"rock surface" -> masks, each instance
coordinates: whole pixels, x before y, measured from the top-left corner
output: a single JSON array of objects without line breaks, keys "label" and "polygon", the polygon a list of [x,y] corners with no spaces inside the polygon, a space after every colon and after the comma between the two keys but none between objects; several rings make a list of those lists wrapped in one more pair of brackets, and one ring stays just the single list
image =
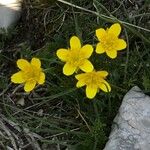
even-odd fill
[{"label": "rock surface", "polygon": [[21,11],[21,4],[22,0],[0,0],[0,28],[4,28],[6,29],[12,25],[19,19]]},{"label": "rock surface", "polygon": [[112,131],[109,137],[109,140],[106,145],[104,149],[105,150],[150,150],[150,97],[146,95],[136,86],[137,87],[134,87],[126,94],[124,98],[118,114],[115,118],[114,120],[114,124],[112,127]]}]

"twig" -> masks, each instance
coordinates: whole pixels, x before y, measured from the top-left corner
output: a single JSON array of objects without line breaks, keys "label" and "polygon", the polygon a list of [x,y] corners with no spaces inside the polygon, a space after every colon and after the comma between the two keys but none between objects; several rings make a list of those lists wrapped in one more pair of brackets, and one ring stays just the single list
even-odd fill
[{"label": "twig", "polygon": [[100,14],[94,11],[81,7],[76,5],[63,0],[57,0],[57,1],[72,7],[85,11],[91,13],[104,19],[109,19],[113,21],[117,21],[121,23],[122,24],[128,25],[133,27],[136,28],[149,32],[150,32],[150,30],[139,26],[134,25],[124,21],[119,20],[115,17],[114,16],[112,17],[107,16],[102,14]]},{"label": "twig", "polygon": [[77,111],[79,115],[82,119],[86,125],[90,132],[91,132],[91,129],[87,122],[83,116],[77,108]]},{"label": "twig", "polygon": [[[65,134],[67,132],[60,132],[62,133],[55,134],[51,136],[50,137],[51,138]],[[70,132],[71,132],[79,130],[81,128],[76,128],[69,131]],[[49,138],[49,137],[45,137],[48,138]]]},{"label": "twig", "polygon": [[6,93],[7,91],[10,87],[12,84],[11,82],[7,87],[7,88],[3,90],[0,94],[1,97],[4,93],[5,95],[5,91]]},{"label": "twig", "polygon": [[124,72],[124,82],[125,82],[127,75],[128,66],[129,58],[129,40],[128,35],[126,29],[125,30],[125,34],[127,42],[127,52],[126,56],[127,54],[126,59]]},{"label": "twig", "polygon": [[14,150],[18,150],[15,140],[9,130],[0,119],[0,126],[5,132],[8,136],[11,141],[11,142],[13,146]]}]

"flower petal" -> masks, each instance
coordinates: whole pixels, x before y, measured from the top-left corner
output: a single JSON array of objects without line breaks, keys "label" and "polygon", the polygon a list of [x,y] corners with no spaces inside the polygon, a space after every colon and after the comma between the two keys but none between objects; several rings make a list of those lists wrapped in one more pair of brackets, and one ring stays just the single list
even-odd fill
[{"label": "flower petal", "polygon": [[82,58],[88,58],[92,55],[93,49],[92,45],[87,44],[85,45],[81,48],[81,50],[80,54]]},{"label": "flower petal", "polygon": [[34,80],[30,81],[27,81],[25,84],[24,88],[25,92],[29,92],[33,90],[34,89],[36,85],[36,81]]},{"label": "flower petal", "polygon": [[63,68],[63,73],[68,76],[73,74],[77,68],[75,68],[77,67],[70,64],[71,63],[66,63]]},{"label": "flower petal", "polygon": [[85,72],[89,72],[93,71],[94,68],[92,64],[89,60],[88,61],[87,59],[83,61],[82,65],[79,66],[80,69]]},{"label": "flower petal", "polygon": [[11,82],[21,84],[19,83],[24,83],[25,81],[23,77],[23,73],[24,72],[20,71],[16,73],[11,76]]},{"label": "flower petal", "polygon": [[39,70],[41,66],[41,62],[40,59],[36,58],[32,58],[31,63],[31,65],[36,66]]},{"label": "flower petal", "polygon": [[98,89],[97,88],[96,86],[92,85],[88,85],[86,88],[86,94],[87,98],[91,99],[95,97],[96,94]]},{"label": "flower petal", "polygon": [[86,83],[85,84],[84,80],[79,80],[76,85],[77,88],[79,88],[85,85]]},{"label": "flower petal", "polygon": [[27,60],[23,59],[19,59],[17,62],[17,64],[18,68],[24,71],[28,69],[31,65],[30,64]]},{"label": "flower petal", "polygon": [[106,34],[106,33],[105,29],[101,28],[96,30],[96,35],[99,41],[103,40],[102,39]]},{"label": "flower petal", "polygon": [[41,72],[40,75],[38,82],[38,84],[43,84],[45,81],[45,73],[43,72]]},{"label": "flower petal", "polygon": [[113,24],[108,30],[108,33],[111,34],[112,34],[118,37],[121,31],[121,27],[119,23],[117,23]]},{"label": "flower petal", "polygon": [[80,39],[76,36],[72,36],[74,37],[71,37],[70,41],[70,45],[71,49],[80,49],[81,47]]},{"label": "flower petal", "polygon": [[58,58],[65,62],[66,61],[67,61],[69,51],[66,49],[58,49],[56,54]]},{"label": "flower petal", "polygon": [[117,57],[117,51],[115,50],[107,50],[106,53],[109,57],[113,59]]},{"label": "flower petal", "polygon": [[96,46],[96,53],[101,54],[105,52],[105,49],[103,48],[101,43],[98,43]]},{"label": "flower petal", "polygon": [[127,46],[127,45],[126,41],[122,39],[118,39],[117,41],[117,45],[116,50],[122,50],[126,48]]},{"label": "flower petal", "polygon": [[111,88],[108,82],[104,80],[103,81],[100,85],[99,83],[99,88],[105,92],[110,92],[111,90]]},{"label": "flower petal", "polygon": [[82,73],[77,75],[74,77],[78,80],[80,80],[86,77],[86,73]]},{"label": "flower petal", "polygon": [[106,78],[104,77],[108,76],[108,72],[106,71],[97,71],[97,74],[102,78]]}]

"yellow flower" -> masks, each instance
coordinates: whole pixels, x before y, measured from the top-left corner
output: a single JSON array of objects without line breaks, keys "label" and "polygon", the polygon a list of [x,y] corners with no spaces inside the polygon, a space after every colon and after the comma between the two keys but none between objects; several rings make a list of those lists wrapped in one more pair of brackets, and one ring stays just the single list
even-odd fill
[{"label": "yellow flower", "polygon": [[13,83],[22,84],[23,82],[24,86],[24,90],[27,92],[31,92],[29,91],[33,90],[37,83],[38,84],[43,84],[45,81],[45,75],[43,71],[42,73],[41,62],[38,58],[32,58],[31,62],[30,63],[26,60],[24,59],[20,59],[17,61],[17,65],[20,70],[20,71],[16,73],[11,76],[11,80]]},{"label": "yellow flower", "polygon": [[80,69],[85,72],[89,72],[93,70],[93,66],[91,62],[87,59],[92,55],[93,49],[92,45],[87,44],[82,47],[81,48],[81,44],[79,38],[75,36],[72,36],[70,40],[70,48],[68,49],[63,49],[65,48],[58,49],[56,55],[57,53],[58,58],[64,62],[66,62],[66,63],[63,68],[63,73],[68,76],[73,74],[73,73],[79,69]]},{"label": "yellow flower", "polygon": [[76,85],[78,89],[79,88],[83,86],[86,86],[86,96],[90,99],[94,98],[96,94],[99,90],[100,89],[104,91],[105,92],[110,92],[111,90],[111,88],[107,81],[105,81],[105,79],[108,74],[108,72],[106,71],[91,71],[93,72],[83,73],[75,76],[75,77],[78,81]]},{"label": "yellow flower", "polygon": [[106,29],[101,28],[96,30],[96,35],[98,39],[100,42],[97,44],[96,49],[96,53],[101,54],[105,52],[106,52],[106,53],[109,57],[113,59],[117,57],[117,51],[121,50],[126,48],[127,44],[126,43],[123,39],[119,39],[118,37],[121,31],[121,27],[120,24],[116,23],[114,24],[110,27],[111,28],[104,30]]}]

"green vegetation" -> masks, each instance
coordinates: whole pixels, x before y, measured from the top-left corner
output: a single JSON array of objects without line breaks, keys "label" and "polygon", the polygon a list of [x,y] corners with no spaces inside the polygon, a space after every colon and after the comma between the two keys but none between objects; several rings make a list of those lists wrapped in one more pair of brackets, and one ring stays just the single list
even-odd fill
[{"label": "green vegetation", "polygon": [[[53,150],[63,150],[67,148],[70,150],[102,150],[107,142],[113,120],[121,103],[123,97],[128,90],[135,85],[138,85],[145,93],[150,94],[150,36],[149,22],[150,16],[150,5],[149,0],[142,1],[118,0],[82,0],[74,1],[68,0],[69,5],[61,2],[61,0],[45,0],[37,1],[25,0],[23,4],[23,12],[22,17],[15,29],[11,29],[9,33],[3,33],[0,37],[0,126],[0,149],[4,149],[8,146],[13,148],[32,149]],[[97,41],[95,34],[95,30],[101,27],[105,28],[109,26],[118,21],[122,27],[122,31],[121,36],[127,41],[128,45],[127,49],[120,51],[117,58],[113,60],[107,57],[106,54],[96,55],[94,52],[91,60],[94,64],[96,69],[106,70],[110,73],[107,79],[113,90],[109,93],[99,92],[93,100],[86,99],[84,88],[78,89],[75,86],[77,81],[73,76],[67,77],[62,72],[63,63],[56,57],[56,49],[69,46],[69,40],[72,35],[78,36],[85,45],[87,43],[95,45]],[[39,86],[32,92],[28,94],[24,92],[22,87],[11,83],[10,78],[13,73],[17,72],[16,61],[20,58],[31,60],[32,57],[38,57],[42,62],[42,66],[45,70],[46,76],[46,82],[43,86]],[[25,105],[20,105],[23,101]]]}]

